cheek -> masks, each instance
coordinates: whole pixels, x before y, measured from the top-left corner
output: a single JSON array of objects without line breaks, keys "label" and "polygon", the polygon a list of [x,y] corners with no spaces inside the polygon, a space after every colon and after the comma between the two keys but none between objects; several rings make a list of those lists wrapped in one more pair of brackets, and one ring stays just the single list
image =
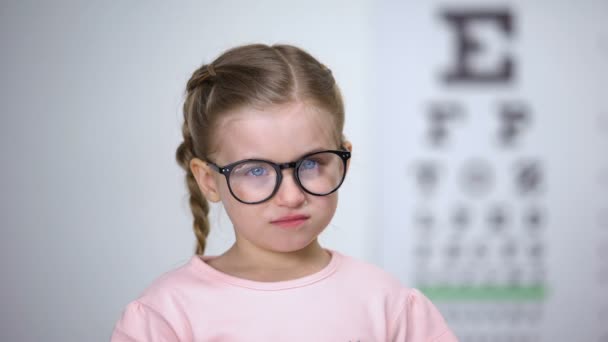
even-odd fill
[{"label": "cheek", "polygon": [[311,204],[314,204],[315,209],[319,214],[319,216],[329,221],[333,216],[336,210],[338,201],[338,193],[334,193],[328,196],[317,197],[315,201],[311,201]]},{"label": "cheek", "polygon": [[237,199],[233,197],[226,184],[220,188],[221,198],[221,202],[234,227],[250,226],[252,222],[256,222],[260,220],[261,206],[264,204],[253,205],[241,203]]},{"label": "cheek", "polygon": [[232,195],[229,188],[225,178],[224,179],[220,179],[217,183],[218,184],[218,188],[222,202],[225,207],[231,207],[235,205],[236,204],[240,204]]},{"label": "cheek", "polygon": [[222,201],[230,199],[229,196],[231,196],[229,189],[225,181],[221,182],[217,182],[219,191]]},{"label": "cheek", "polygon": [[224,183],[219,185],[219,191],[222,204],[226,212],[232,221],[239,216],[237,215],[234,219],[233,216],[241,210],[240,206],[244,206],[244,204],[235,199],[230,192],[230,191],[225,181]]}]

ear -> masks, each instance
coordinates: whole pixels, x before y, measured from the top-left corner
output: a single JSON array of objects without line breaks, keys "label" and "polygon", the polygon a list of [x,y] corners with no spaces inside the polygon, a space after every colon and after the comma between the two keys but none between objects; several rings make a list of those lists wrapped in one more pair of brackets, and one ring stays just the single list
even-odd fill
[{"label": "ear", "polygon": [[[352,153],[352,143],[349,141],[345,139],[342,145],[342,146],[350,152]],[[351,159],[349,159],[347,160],[346,171],[348,171],[350,164]]]},{"label": "ear", "polygon": [[190,169],[193,174],[196,181],[201,192],[202,192],[206,199],[212,202],[219,202],[220,198],[218,186],[215,176],[215,171],[205,162],[197,158],[193,158],[190,162]]}]

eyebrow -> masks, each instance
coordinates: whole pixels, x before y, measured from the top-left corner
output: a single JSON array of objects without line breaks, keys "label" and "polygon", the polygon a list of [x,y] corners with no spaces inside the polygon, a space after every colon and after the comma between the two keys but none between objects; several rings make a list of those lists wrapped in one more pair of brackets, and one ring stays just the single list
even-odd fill
[{"label": "eyebrow", "polygon": [[343,146],[338,146],[340,147],[334,148],[318,147],[310,150],[299,155],[295,160],[291,160],[283,162],[278,162],[272,159],[268,158],[252,156],[253,157],[242,158],[228,163],[225,165],[229,165],[238,162],[246,160],[261,160],[270,161],[277,164],[280,164],[288,162],[292,162],[298,160],[307,155],[312,154],[318,152],[329,150],[339,150],[343,148]]}]

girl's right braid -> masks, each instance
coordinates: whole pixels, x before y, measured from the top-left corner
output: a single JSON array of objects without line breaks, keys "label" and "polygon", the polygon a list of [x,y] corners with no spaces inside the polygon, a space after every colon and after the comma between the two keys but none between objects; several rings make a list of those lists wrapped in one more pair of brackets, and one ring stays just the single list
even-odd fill
[{"label": "girl's right braid", "polygon": [[207,66],[203,66],[196,71],[188,82],[186,89],[188,95],[183,107],[184,115],[184,122],[182,126],[182,133],[184,141],[178,147],[176,153],[176,158],[178,163],[186,172],[185,181],[190,194],[189,203],[193,216],[193,228],[197,241],[195,253],[201,255],[203,254],[206,246],[206,240],[208,236],[210,227],[208,218],[209,208],[208,202],[200,190],[190,167],[190,162],[195,156],[193,141],[189,125],[190,111],[199,112],[203,108],[196,108],[199,104],[197,98],[204,94],[201,90],[202,86],[210,80],[211,76],[215,76],[215,71],[211,75]]},{"label": "girl's right braid", "polygon": [[176,153],[176,158],[181,167],[186,171],[185,181],[190,194],[189,203],[193,216],[193,228],[197,241],[195,253],[202,255],[205,249],[207,237],[209,233],[209,223],[208,218],[209,206],[208,202],[203,195],[200,190],[193,174],[189,166],[190,161],[194,156],[191,136],[189,129],[188,122],[184,121],[182,128],[182,132],[184,140],[179,146]]}]

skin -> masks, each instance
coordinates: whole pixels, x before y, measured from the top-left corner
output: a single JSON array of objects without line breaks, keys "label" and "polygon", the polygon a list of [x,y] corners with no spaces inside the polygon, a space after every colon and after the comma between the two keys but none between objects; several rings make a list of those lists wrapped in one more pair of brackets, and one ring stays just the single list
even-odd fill
[{"label": "skin", "polygon": [[[225,253],[208,261],[209,265],[220,271],[237,277],[259,281],[279,281],[299,278],[319,271],[329,263],[331,257],[320,245],[317,238],[329,223],[336,210],[338,198],[338,192],[325,196],[314,196],[305,192],[296,184],[292,169],[283,170],[283,179],[278,191],[270,200],[259,204],[244,204],[236,200],[230,193],[224,176],[211,169],[205,161],[195,158],[190,162],[190,167],[202,192],[209,201],[222,203],[233,224],[236,241]],[[300,101],[270,106],[262,109],[246,108],[228,113],[218,124],[214,153],[208,158],[221,166],[240,160],[251,158],[260,158],[279,163],[294,161],[313,150],[338,149],[339,145],[335,138],[333,121],[330,115],[310,105]],[[271,222],[287,215],[305,215],[309,218],[297,228],[282,228]],[[343,147],[352,150],[351,142],[346,142]]]}]

